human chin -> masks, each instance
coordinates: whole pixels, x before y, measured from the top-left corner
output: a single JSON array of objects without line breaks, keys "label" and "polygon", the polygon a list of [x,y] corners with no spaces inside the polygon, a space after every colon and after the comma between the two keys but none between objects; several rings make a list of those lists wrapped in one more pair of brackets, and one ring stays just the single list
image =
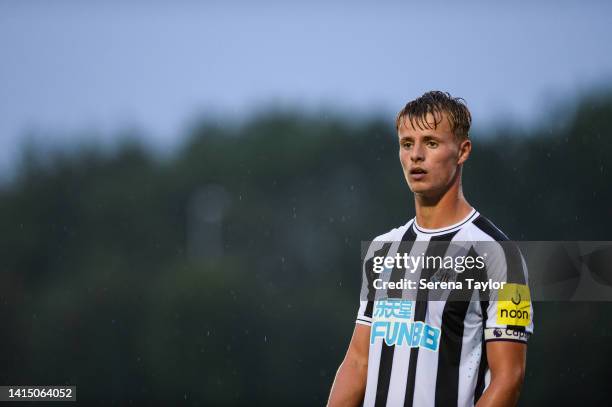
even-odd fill
[{"label": "human chin", "polygon": [[414,193],[422,193],[427,191],[430,189],[428,185],[424,182],[420,181],[412,181],[408,179],[407,182],[408,185],[410,190]]}]

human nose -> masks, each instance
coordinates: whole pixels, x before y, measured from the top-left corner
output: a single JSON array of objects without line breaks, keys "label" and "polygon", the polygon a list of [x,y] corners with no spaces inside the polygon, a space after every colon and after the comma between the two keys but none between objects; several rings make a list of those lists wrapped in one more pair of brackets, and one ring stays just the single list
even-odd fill
[{"label": "human nose", "polygon": [[415,142],[410,152],[410,158],[412,162],[416,162],[423,161],[424,159],[424,149],[422,143],[418,142]]}]

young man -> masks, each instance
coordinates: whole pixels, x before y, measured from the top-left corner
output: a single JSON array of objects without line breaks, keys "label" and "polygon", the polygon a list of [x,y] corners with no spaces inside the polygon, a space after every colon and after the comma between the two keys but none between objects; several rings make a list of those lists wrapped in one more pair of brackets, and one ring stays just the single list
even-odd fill
[{"label": "young man", "polygon": [[[421,342],[390,343],[384,333],[380,335],[379,317],[385,316],[383,306],[389,306],[389,302],[362,298],[354,331],[347,353],[337,373],[329,399],[328,406],[411,406],[415,407],[438,406],[513,406],[517,403],[525,372],[527,339],[533,331],[532,310],[528,295],[526,266],[518,251],[504,248],[498,260],[487,259],[485,271],[508,283],[518,291],[510,298],[522,307],[524,316],[509,320],[505,316],[500,292],[490,298],[474,297],[476,301],[451,301],[452,292],[443,300],[432,301],[427,289],[418,288],[414,298],[406,307],[411,323],[430,329],[433,347]],[[471,115],[461,99],[452,97],[447,93],[432,91],[409,103],[398,113],[396,124],[399,140],[399,157],[407,183],[414,195],[416,216],[406,224],[376,238],[368,250],[387,250],[387,256],[393,256],[393,243],[382,246],[382,242],[400,242],[408,253],[415,244],[426,244],[477,241],[499,245],[508,238],[469,204],[462,193],[461,180],[462,168],[470,154],[472,145],[468,133],[471,123]],[[419,270],[421,278],[431,279],[436,270]]]}]

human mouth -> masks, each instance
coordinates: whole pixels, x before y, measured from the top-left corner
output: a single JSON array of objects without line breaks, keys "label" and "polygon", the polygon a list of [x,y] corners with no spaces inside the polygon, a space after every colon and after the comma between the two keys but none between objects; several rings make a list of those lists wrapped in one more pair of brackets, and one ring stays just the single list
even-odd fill
[{"label": "human mouth", "polygon": [[410,175],[411,178],[418,181],[419,180],[423,179],[427,173],[427,171],[419,167],[414,167],[416,168],[413,168],[409,171]]}]

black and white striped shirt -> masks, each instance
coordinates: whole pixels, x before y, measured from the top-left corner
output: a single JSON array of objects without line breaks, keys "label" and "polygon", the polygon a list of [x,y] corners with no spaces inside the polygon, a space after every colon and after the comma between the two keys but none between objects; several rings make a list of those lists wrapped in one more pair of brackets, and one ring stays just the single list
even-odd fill
[{"label": "black and white striped shirt", "polygon": [[[356,323],[371,326],[368,370],[364,406],[410,406],[417,407],[440,406],[474,406],[490,382],[490,371],[487,363],[485,341],[502,340],[526,342],[533,329],[533,311],[530,300],[521,304],[529,318],[515,323],[502,318],[504,310],[496,293],[484,300],[475,293],[472,301],[452,301],[457,290],[450,290],[445,298],[432,301],[428,290],[419,288],[410,299],[394,303],[389,294],[387,300],[362,297]],[[399,250],[414,251],[416,246],[425,247],[428,254],[444,254],[445,247],[458,242],[489,242],[492,246],[509,239],[488,220],[473,209],[466,218],[454,225],[440,229],[425,229],[417,225],[415,219],[402,226],[376,238],[370,245],[364,264],[365,274],[367,260],[375,254],[393,255]],[[521,288],[527,288],[527,269],[519,251],[498,245],[498,253],[486,259],[486,274]],[[388,310],[404,313],[407,321],[396,329],[404,329],[403,342],[396,332],[390,333],[385,317]],[[423,268],[417,271],[418,277],[431,280],[436,271]],[[389,336],[397,342],[389,342]],[[479,251],[475,243],[472,247]],[[364,288],[367,279],[364,275]]]}]

